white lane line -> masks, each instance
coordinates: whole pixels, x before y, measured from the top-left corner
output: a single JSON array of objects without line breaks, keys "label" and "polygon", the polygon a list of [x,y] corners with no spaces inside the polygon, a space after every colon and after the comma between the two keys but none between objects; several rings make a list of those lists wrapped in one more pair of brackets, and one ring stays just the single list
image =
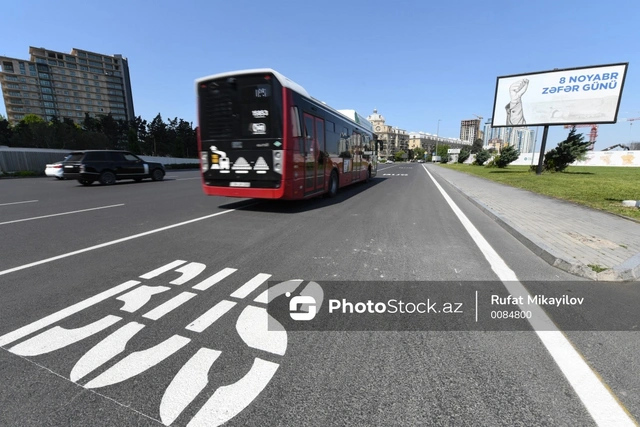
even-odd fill
[{"label": "white lane line", "polygon": [[197,294],[189,292],[183,292],[159,306],[144,314],[142,317],[147,318],[153,320],[157,320],[186,302],[197,295]]},{"label": "white lane line", "polygon": [[[519,306],[524,310],[532,311],[533,316],[528,321],[592,417],[598,426],[638,426],[621,405],[617,399],[588,364],[564,334],[555,325],[542,308],[537,305],[524,304]],[[530,295],[526,288],[520,283],[514,271],[509,268],[505,262],[491,246],[434,178],[424,165],[422,166],[490,264],[492,269],[502,282],[507,290],[515,297],[522,296],[524,301],[528,301]]]},{"label": "white lane line", "polygon": [[84,300],[41,319],[0,337],[0,348],[28,335],[85,309],[101,302],[109,298],[133,287],[141,283],[137,281],[131,280],[114,287],[94,296]]},{"label": "white lane line", "polygon": [[4,206],[20,204],[29,203],[38,202],[38,200],[30,200],[28,201],[12,202],[8,203],[4,203],[0,204],[0,206]]},{"label": "white lane line", "polygon": [[236,302],[222,300],[187,326],[185,329],[200,333],[206,329],[227,312],[236,305]]},{"label": "white lane line", "polygon": [[231,209],[186,221],[152,230],[134,235],[111,241],[75,251],[56,256],[9,269],[0,271],[0,276],[32,267],[40,265],[68,257],[94,250],[99,249],[149,235],[196,222],[204,220],[235,211],[237,209]]},{"label": "white lane line", "polygon": [[241,299],[244,298],[251,293],[256,289],[263,283],[272,276],[269,274],[260,273],[240,287],[236,291],[231,294],[231,297],[237,298]]},{"label": "white lane line", "polygon": [[112,205],[100,207],[86,209],[66,212],[48,215],[41,216],[22,219],[3,222],[0,222],[0,225],[3,225],[15,223],[40,219],[52,217],[66,215],[91,211],[111,208],[116,207],[124,206],[124,204],[115,204],[117,205]]}]

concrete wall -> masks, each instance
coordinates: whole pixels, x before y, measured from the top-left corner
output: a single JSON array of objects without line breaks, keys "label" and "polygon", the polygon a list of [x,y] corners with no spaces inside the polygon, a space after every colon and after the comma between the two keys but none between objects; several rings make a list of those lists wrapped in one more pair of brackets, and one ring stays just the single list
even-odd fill
[{"label": "concrete wall", "polygon": [[[25,171],[44,172],[47,163],[54,163],[63,159],[71,150],[65,150],[41,149],[28,148],[0,147],[0,172],[14,172]],[[187,159],[168,157],[140,156],[144,161],[164,163],[165,165],[187,163],[198,164],[200,159]]]}]

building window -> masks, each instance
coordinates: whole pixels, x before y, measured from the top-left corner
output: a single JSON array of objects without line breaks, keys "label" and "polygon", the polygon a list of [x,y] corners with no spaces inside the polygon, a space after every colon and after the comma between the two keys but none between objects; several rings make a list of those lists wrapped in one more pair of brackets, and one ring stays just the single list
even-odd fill
[{"label": "building window", "polygon": [[7,87],[10,89],[19,89],[19,85],[15,84],[7,84]]},{"label": "building window", "polygon": [[78,63],[83,64],[88,64],[88,61],[85,59],[78,59]]},{"label": "building window", "polygon": [[45,109],[45,113],[47,114],[54,115],[56,114],[56,111],[53,109]]}]

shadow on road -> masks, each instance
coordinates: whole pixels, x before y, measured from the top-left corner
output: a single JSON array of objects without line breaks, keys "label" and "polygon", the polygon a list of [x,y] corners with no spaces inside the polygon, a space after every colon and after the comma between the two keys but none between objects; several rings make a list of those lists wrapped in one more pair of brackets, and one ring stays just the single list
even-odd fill
[{"label": "shadow on road", "polygon": [[273,200],[253,199],[220,205],[219,208],[224,209],[240,209],[249,211],[279,213],[286,214],[294,214],[324,208],[332,205],[337,204],[356,196],[364,191],[385,181],[387,178],[376,177],[367,183],[358,183],[339,189],[338,193],[335,198],[330,198],[319,196],[311,199],[301,200]]}]

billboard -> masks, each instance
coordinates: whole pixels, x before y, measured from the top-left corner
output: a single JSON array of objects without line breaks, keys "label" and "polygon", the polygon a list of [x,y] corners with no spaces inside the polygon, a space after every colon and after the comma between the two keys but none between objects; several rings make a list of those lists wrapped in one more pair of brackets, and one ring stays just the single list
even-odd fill
[{"label": "billboard", "polygon": [[492,127],[540,126],[549,125],[616,123],[619,105],[626,75],[628,63],[615,64],[556,70],[498,77],[494,101]]}]

